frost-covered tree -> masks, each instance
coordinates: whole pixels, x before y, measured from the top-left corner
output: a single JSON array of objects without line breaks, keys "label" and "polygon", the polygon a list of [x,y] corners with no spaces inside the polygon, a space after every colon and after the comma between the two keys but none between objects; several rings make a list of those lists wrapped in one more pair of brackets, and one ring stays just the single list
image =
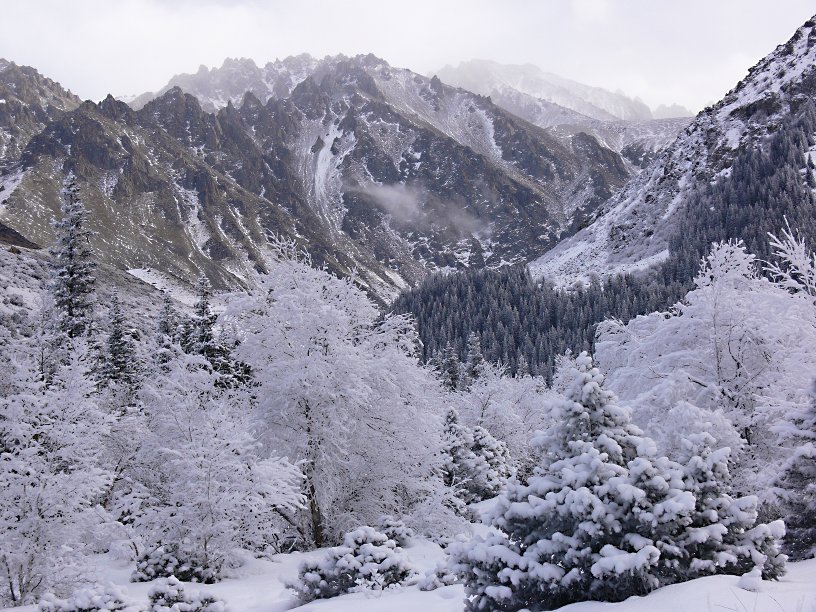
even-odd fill
[{"label": "frost-covered tree", "polygon": [[86,530],[93,531],[103,513],[98,506],[100,498],[110,484],[111,474],[98,463],[103,439],[109,428],[109,420],[96,403],[93,394],[94,386],[86,366],[87,354],[80,342],[69,355],[69,361],[58,368],[48,386],[42,384],[35,365],[18,362],[15,376],[17,392],[0,397],[0,600],[10,605],[19,605],[33,600],[45,590],[67,591],[81,573]]},{"label": "frost-covered tree", "polygon": [[480,375],[466,390],[462,390],[449,400],[458,410],[464,423],[471,427],[483,427],[495,438],[506,445],[513,464],[519,467],[529,465],[532,459],[529,443],[534,432],[549,425],[549,415],[545,409],[546,399],[554,394],[547,388],[543,378],[535,377],[510,377],[505,369],[483,362]]},{"label": "frost-covered tree", "polygon": [[758,494],[763,502],[772,501],[771,486],[786,458],[785,447],[779,444],[771,430],[782,417],[806,402],[806,392],[816,360],[816,313],[811,296],[805,291],[793,292],[757,274],[756,259],[739,243],[714,244],[695,281],[695,288],[670,311],[636,318],[625,325],[612,321],[601,324],[595,351],[602,369],[609,373],[609,385],[624,402],[632,406],[634,417],[659,443],[663,453],[674,452],[678,440],[707,430],[723,445],[732,448],[734,488],[741,494]]},{"label": "frost-covered tree", "polygon": [[[655,444],[630,423],[627,411],[616,404],[614,395],[602,388],[603,377],[585,353],[576,359],[577,371],[564,400],[552,406],[554,427],[534,439],[542,460],[526,485],[510,483],[491,514],[490,522],[497,532],[452,549],[452,564],[465,581],[468,610],[546,610],[586,599],[617,601],[681,579],[689,558],[682,541],[695,509],[695,497],[685,489],[682,466],[655,454]],[[778,575],[780,558],[774,554],[774,528],[759,525],[747,533],[736,526],[729,532],[737,545],[729,550],[742,560],[764,566],[770,576]]]},{"label": "frost-covered tree", "polygon": [[793,293],[803,292],[812,297],[816,297],[816,253],[811,252],[807,247],[805,240],[794,229],[793,231],[785,218],[785,225],[781,233],[781,238],[772,233],[769,234],[770,245],[776,257],[776,261],[769,262],[764,269],[775,279],[777,284]]},{"label": "frost-covered tree", "polygon": [[58,331],[70,338],[76,338],[88,332],[91,327],[91,320],[95,282],[94,272],[96,265],[90,245],[91,231],[87,226],[87,214],[75,182],[71,181],[62,192],[62,218],[54,223],[56,242],[51,249],[53,263],[52,293]]},{"label": "frost-covered tree", "polygon": [[361,524],[372,524],[384,513],[403,516],[440,486],[433,476],[433,460],[441,443],[437,416],[431,412],[439,397],[438,385],[415,358],[416,336],[409,318],[398,316],[382,318],[375,304],[351,282],[316,269],[290,245],[281,244],[267,274],[258,276],[252,294],[232,296],[226,316],[241,335],[237,353],[256,373],[258,405],[266,424],[261,433],[265,443],[280,449],[294,461],[303,461],[305,508],[296,518],[306,542],[320,546],[338,540],[344,531]]},{"label": "frost-covered tree", "polygon": [[136,474],[147,493],[131,519],[148,557],[160,548],[191,568],[197,579],[209,581],[217,579],[224,564],[230,561],[235,550],[241,547],[263,550],[272,536],[281,511],[291,511],[300,505],[301,471],[289,461],[264,452],[253,434],[259,425],[253,413],[250,394],[245,390],[220,388],[217,375],[203,365],[204,357],[192,355],[184,355],[169,364],[169,371],[146,382],[141,394],[146,420],[146,435],[136,457]]}]

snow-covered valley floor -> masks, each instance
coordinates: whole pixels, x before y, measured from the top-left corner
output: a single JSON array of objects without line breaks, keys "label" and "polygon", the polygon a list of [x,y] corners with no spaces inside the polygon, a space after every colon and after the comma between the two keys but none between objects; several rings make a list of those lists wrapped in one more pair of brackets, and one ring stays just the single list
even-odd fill
[{"label": "snow-covered valley floor", "polygon": [[[231,577],[213,585],[190,584],[187,590],[210,593],[226,601],[231,612],[277,612],[289,610],[324,612],[459,612],[463,610],[464,589],[460,584],[426,592],[420,591],[415,584],[381,592],[360,592],[325,600],[320,600],[298,607],[296,600],[285,584],[296,577],[299,564],[304,558],[322,555],[322,550],[308,553],[295,553],[276,556],[272,561],[251,559]],[[713,576],[662,588],[645,597],[634,597],[619,603],[584,602],[564,607],[564,611],[577,612],[816,612],[816,559],[789,564],[789,573],[777,582],[763,582],[759,592],[750,592],[738,587],[739,578],[734,576]],[[132,583],[128,581],[132,566],[101,554],[95,561],[99,581],[110,581],[123,588],[134,603],[146,603],[148,592],[153,583]],[[426,540],[417,539],[404,551],[413,566],[421,576],[445,557],[441,547]],[[18,612],[36,612],[36,605],[9,609]]]}]

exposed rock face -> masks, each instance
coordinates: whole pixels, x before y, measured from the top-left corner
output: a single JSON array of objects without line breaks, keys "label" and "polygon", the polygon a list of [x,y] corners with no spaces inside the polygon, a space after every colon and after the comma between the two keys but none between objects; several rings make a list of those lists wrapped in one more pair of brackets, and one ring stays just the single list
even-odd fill
[{"label": "exposed rock face", "polygon": [[[57,213],[59,188],[67,173],[76,175],[95,227],[98,252],[106,263],[126,269],[150,269],[188,281],[203,273],[221,287],[245,283],[254,268],[263,269],[267,242],[272,234],[297,239],[316,261],[341,274],[352,274],[374,294],[384,299],[434,269],[531,261],[581,225],[630,175],[622,158],[586,134],[560,139],[496,106],[489,99],[389,65],[374,56],[328,58],[319,62],[303,57],[267,65],[262,75],[266,91],[245,90],[235,104],[232,92],[217,113],[207,112],[195,97],[175,86],[137,110],[110,97],[97,104],[87,102],[51,120],[0,174],[0,220],[42,245],[52,241],[50,222]],[[249,62],[237,62],[215,71],[201,71],[192,82],[201,88],[215,72],[223,94],[249,81],[232,82],[223,71],[253,75],[258,68]],[[311,72],[290,90],[299,69]],[[270,66],[279,68],[275,81]]]},{"label": "exposed rock face", "polygon": [[80,100],[57,83],[39,74],[35,69],[0,59],[0,169],[6,161],[17,159],[32,136],[40,132],[48,122],[79,106]]},{"label": "exposed rock face", "polygon": [[39,245],[32,242],[27,239],[18,232],[0,223],[0,243],[10,245],[13,247],[23,247],[29,249],[40,249]]}]

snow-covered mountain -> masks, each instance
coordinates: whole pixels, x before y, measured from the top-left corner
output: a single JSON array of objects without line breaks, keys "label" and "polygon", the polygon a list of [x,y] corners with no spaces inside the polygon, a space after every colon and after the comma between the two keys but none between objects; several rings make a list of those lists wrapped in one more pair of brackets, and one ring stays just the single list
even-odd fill
[{"label": "snow-covered mountain", "polygon": [[444,82],[484,95],[495,96],[510,89],[557,105],[598,120],[612,121],[616,120],[639,121],[651,119],[653,114],[643,102],[626,96],[564,78],[544,71],[533,65],[508,65],[486,60],[470,60],[455,67],[447,65],[435,73]]},{"label": "snow-covered mountain", "polygon": [[[748,75],[717,104],[704,110],[650,166],[631,181],[605,205],[594,223],[559,245],[531,265],[534,275],[547,275],[561,283],[586,276],[589,270],[605,273],[643,269],[664,259],[669,253],[669,237],[678,224],[679,214],[694,192],[727,176],[737,156],[766,145],[768,137],[812,106],[816,93],[816,26],[812,18],[798,29],[792,38],[750,69]],[[805,169],[791,167],[789,172],[805,181]]]},{"label": "snow-covered mountain", "polygon": [[203,110],[213,112],[226,107],[228,102],[238,106],[246,92],[250,92],[264,104],[271,97],[282,98],[287,97],[297,85],[315,70],[320,61],[307,54],[304,54],[270,62],[261,68],[251,59],[243,58],[237,59],[227,58],[220,68],[209,68],[202,65],[196,73],[176,75],[162,88],[155,92],[148,92],[135,97],[131,100],[122,99],[136,109],[140,109],[148,102],[177,87],[197,98]]},{"label": "snow-covered mountain", "polygon": [[622,95],[568,80],[542,71],[534,66],[516,66],[476,60],[460,64],[456,69],[448,65],[437,74],[443,81],[488,96],[499,106],[540,127],[548,129],[561,138],[568,139],[581,132],[592,135],[605,146],[621,154],[630,163],[633,175],[647,165],[656,154],[673,141],[676,136],[691,120],[690,113],[678,106],[660,107],[660,116],[654,118],[650,110],[642,103]]},{"label": "snow-covered mountain", "polygon": [[[317,261],[344,275],[356,269],[358,281],[383,298],[435,269],[523,262],[536,258],[577,227],[629,177],[623,158],[584,133],[562,140],[493,104],[489,99],[387,64],[371,56],[327,58],[316,63],[304,56],[270,64],[262,72],[249,62],[228,62],[218,70],[200,72],[190,83],[211,106],[227,104],[215,114],[206,112],[197,98],[174,87],[137,110],[110,97],[98,104],[87,102],[49,123],[0,173],[5,195],[0,220],[38,244],[49,244],[60,183],[68,172],[76,174],[98,232],[99,250],[108,263],[129,269],[149,270],[191,281],[204,272],[218,287],[242,284],[253,268],[264,267],[264,244],[272,233],[298,239]],[[301,70],[310,73],[289,91]],[[253,94],[252,82],[263,95]]]}]

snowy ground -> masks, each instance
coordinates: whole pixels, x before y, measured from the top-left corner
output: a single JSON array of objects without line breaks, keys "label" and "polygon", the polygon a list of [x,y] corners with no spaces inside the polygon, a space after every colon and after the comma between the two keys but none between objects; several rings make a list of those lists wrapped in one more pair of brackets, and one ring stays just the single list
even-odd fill
[{"label": "snowy ground", "polygon": [[[322,554],[318,551],[305,554],[278,555],[273,561],[251,560],[234,577],[213,585],[191,585],[188,590],[201,590],[225,599],[231,612],[278,612],[293,609],[318,612],[462,612],[464,591],[460,584],[422,593],[415,585],[384,592],[355,593],[298,607],[295,599],[285,587],[286,582],[296,577],[298,564],[305,558]],[[764,582],[757,593],[747,591],[736,586],[740,578],[731,576],[714,576],[660,589],[645,597],[635,597],[617,604],[590,602],[575,604],[561,609],[570,612],[728,612],[816,612],[816,559],[789,565],[789,573],[780,582]],[[128,578],[132,568],[103,555],[97,558],[97,571],[100,579],[120,584],[135,602],[146,602],[151,583],[129,583]],[[404,550],[412,565],[422,574],[444,558],[444,552],[433,543],[419,540]],[[11,609],[20,612],[36,612],[36,605]]]}]

